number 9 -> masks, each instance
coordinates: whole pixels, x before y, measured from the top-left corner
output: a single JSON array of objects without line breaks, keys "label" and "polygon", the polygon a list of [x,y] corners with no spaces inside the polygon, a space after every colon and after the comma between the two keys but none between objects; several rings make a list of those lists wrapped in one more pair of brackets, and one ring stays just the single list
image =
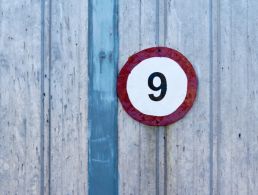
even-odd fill
[{"label": "number 9", "polygon": [[[163,73],[157,72],[155,72],[151,74],[148,79],[148,84],[149,88],[153,90],[154,91],[156,91],[161,90],[160,95],[156,97],[156,96],[153,95],[155,94],[149,94],[150,99],[154,101],[159,101],[163,99],[166,94],[167,89],[167,85],[166,78]],[[154,79],[155,77],[159,77],[159,78],[161,82],[159,86],[154,86]]]}]

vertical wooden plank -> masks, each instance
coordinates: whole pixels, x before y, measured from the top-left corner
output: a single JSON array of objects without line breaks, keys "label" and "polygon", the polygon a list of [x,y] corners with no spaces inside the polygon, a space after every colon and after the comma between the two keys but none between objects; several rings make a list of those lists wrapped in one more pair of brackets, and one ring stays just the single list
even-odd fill
[{"label": "vertical wooden plank", "polygon": [[41,6],[40,1],[27,1],[23,0],[15,1],[1,0],[0,5],[0,96],[0,188],[1,194],[39,194],[41,181],[41,136],[41,102],[42,98],[41,79]]},{"label": "vertical wooden plank", "polygon": [[[247,107],[245,107],[245,111],[241,112],[242,117],[246,117],[246,121],[245,122],[246,128],[245,132],[246,136],[245,138],[247,157],[245,161],[247,164],[247,170],[248,194],[256,194],[258,191],[258,162],[257,164],[258,158],[258,119],[257,121],[258,115],[258,68],[257,64],[258,60],[258,39],[257,35],[258,29],[258,17],[257,13],[258,9],[258,1],[254,0],[247,0],[246,8],[247,7],[246,13],[247,21],[246,47],[247,53],[247,62],[246,66],[247,70],[247,97],[248,97],[247,102]],[[249,116],[247,118],[245,113],[249,113]]]},{"label": "vertical wooden plank", "polygon": [[[130,194],[139,194],[140,192],[141,171],[140,170],[140,134],[139,123],[130,118],[124,110],[119,101],[118,112],[118,152],[119,162],[118,166],[119,170],[119,194],[123,195]],[[119,71],[129,56],[140,49],[140,37],[141,23],[140,19],[141,11],[140,2],[142,1],[136,0],[132,0],[128,1],[120,1],[119,6],[119,65]]]},{"label": "vertical wooden plank", "polygon": [[[157,146],[156,142],[157,136],[157,132],[158,128],[146,126],[141,124],[139,126],[140,146],[139,150],[140,154],[139,164],[140,168],[140,185],[139,194],[145,195],[154,194],[158,193],[158,184],[156,179],[159,173],[157,173]],[[157,43],[157,20],[156,13],[157,9],[156,8],[157,4],[156,0],[142,0],[140,10],[141,8],[140,23],[141,21],[140,32],[140,50],[146,48],[155,46]]]},{"label": "vertical wooden plank", "polygon": [[220,40],[220,4],[219,0],[215,1],[210,0],[210,40],[210,58],[211,62],[210,73],[210,113],[210,137],[209,141],[210,147],[210,189],[210,194],[219,194],[218,176],[218,152],[220,131],[221,127],[219,107],[220,107],[220,68],[219,69],[220,61]]},{"label": "vertical wooden plank", "polygon": [[41,113],[42,111],[41,120],[41,176],[41,190],[40,194],[49,194],[50,182],[50,122],[49,124],[50,118],[50,75],[50,45],[50,10],[50,0],[42,0],[41,3],[41,67],[41,82],[42,96]]},{"label": "vertical wooden plank", "polygon": [[51,53],[50,60],[51,64],[50,71],[50,77],[51,107],[50,114],[51,118],[50,123],[50,144],[51,148],[50,171],[50,194],[87,194],[87,88],[87,17],[88,13],[87,0],[69,0],[67,1],[57,0],[52,2],[51,9],[51,36],[50,40],[51,44]]},{"label": "vertical wooden plank", "polygon": [[118,29],[117,22],[118,17],[117,8],[118,4],[117,0],[104,1],[98,0],[90,0],[89,3],[89,112],[88,110],[89,116],[88,120],[89,124],[89,148],[88,152],[89,158],[88,172],[89,182],[89,195],[108,194],[118,194],[117,159],[118,161],[117,146],[117,105],[116,84],[117,70],[118,48],[118,37],[117,33]]},{"label": "vertical wooden plank", "polygon": [[[129,117],[123,110],[119,103],[118,125],[119,133],[119,194],[154,194],[159,193],[159,183],[157,179],[160,173],[156,171],[159,163],[157,158],[159,145],[157,141],[157,136],[159,136],[158,128],[150,127],[140,124]],[[152,47],[158,44],[159,35],[157,33],[158,28],[157,17],[157,5],[159,2],[155,0],[144,0],[138,1],[121,1],[119,5],[119,38],[120,42],[119,47],[119,70],[127,60],[133,53],[145,48]]]},{"label": "vertical wooden plank", "polygon": [[192,63],[196,71],[199,81],[197,98],[193,107],[185,118],[173,125],[169,126],[167,133],[167,192],[171,194],[208,194],[211,192],[210,181],[211,174],[210,159],[211,152],[210,147],[210,127],[211,123],[210,114],[210,86],[210,70],[211,66],[210,37],[210,1],[194,1],[188,0],[184,1],[178,0],[169,0],[167,5],[168,9],[167,27],[168,31],[166,39],[167,46],[177,49],[185,55]]},{"label": "vertical wooden plank", "polygon": [[218,193],[223,194],[253,194],[257,193],[257,180],[258,176],[257,161],[258,152],[257,147],[258,142],[257,131],[257,118],[258,114],[257,105],[257,99],[258,85],[257,80],[258,74],[257,61],[257,38],[256,34],[258,29],[257,24],[258,20],[257,15],[258,5],[257,1],[250,0],[242,1],[234,1],[229,0],[225,1],[220,1],[220,38],[219,42],[220,58],[219,70],[220,78],[220,105],[219,109],[221,126],[219,139],[218,152]]}]

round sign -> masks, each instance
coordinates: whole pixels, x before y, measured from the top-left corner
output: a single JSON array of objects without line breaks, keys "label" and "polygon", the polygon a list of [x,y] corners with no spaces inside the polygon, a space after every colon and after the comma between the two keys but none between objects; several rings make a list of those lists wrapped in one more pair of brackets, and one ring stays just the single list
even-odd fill
[{"label": "round sign", "polygon": [[117,92],[121,103],[126,112],[133,118],[138,121],[147,125],[154,126],[165,126],[175,122],[184,117],[191,107],[195,99],[197,90],[197,79],[196,74],[192,65],[187,59],[186,57],[176,50],[164,47],[153,47],[141,51],[131,56],[121,70],[118,77],[117,84]]}]

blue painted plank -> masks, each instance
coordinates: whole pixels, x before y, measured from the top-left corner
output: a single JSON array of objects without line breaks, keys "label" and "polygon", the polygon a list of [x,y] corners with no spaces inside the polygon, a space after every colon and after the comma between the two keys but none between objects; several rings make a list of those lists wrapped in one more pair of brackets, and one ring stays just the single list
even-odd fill
[{"label": "blue painted plank", "polygon": [[88,169],[89,191],[89,195],[114,195],[118,194],[118,173],[117,161],[118,157],[117,153],[117,106],[116,83],[117,72],[118,52],[118,43],[117,0],[89,0],[89,38],[88,42],[89,58],[89,105],[88,117],[89,129],[89,160]]}]

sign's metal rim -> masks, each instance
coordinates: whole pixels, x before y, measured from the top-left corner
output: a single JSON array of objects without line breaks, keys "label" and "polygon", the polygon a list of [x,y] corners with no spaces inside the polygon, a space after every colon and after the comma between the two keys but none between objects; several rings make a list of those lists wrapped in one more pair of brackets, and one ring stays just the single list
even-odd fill
[{"label": "sign's metal rim", "polygon": [[[141,51],[131,56],[122,68],[118,76],[117,83],[117,93],[121,103],[126,112],[133,118],[138,121],[146,125],[153,126],[166,126],[175,122],[183,118],[188,111],[189,111],[193,104],[196,97],[197,91],[198,82],[196,74],[194,69],[192,65],[186,57],[182,54],[176,50],[170,48],[164,47],[153,47]],[[127,91],[127,80],[129,75],[134,67],[138,65],[141,61],[152,57],[166,57],[171,59],[178,63],[185,73],[187,77],[188,82],[187,83],[187,93],[185,98],[183,102],[177,109],[177,110],[170,114],[165,116],[157,116],[147,115],[142,113],[133,106],[129,98]]]}]

